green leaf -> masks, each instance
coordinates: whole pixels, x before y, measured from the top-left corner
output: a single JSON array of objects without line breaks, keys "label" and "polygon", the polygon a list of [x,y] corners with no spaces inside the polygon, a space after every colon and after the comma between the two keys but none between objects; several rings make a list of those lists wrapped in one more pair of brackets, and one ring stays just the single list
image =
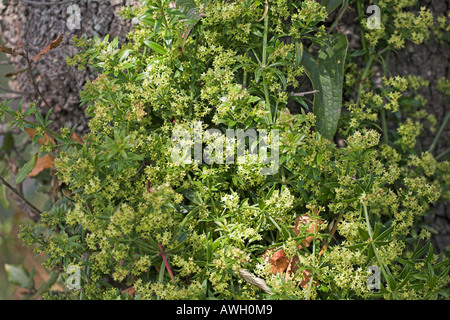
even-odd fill
[{"label": "green leaf", "polygon": [[7,274],[8,280],[11,283],[26,289],[32,289],[34,286],[34,277],[32,276],[34,272],[30,275],[26,269],[21,265],[15,265],[5,264],[4,267]]},{"label": "green leaf", "polygon": [[36,164],[38,157],[38,153],[37,153],[21,168],[20,168],[16,177],[16,184],[20,184],[21,183],[25,180],[27,176],[34,168]]},{"label": "green leaf", "polygon": [[277,75],[281,82],[283,86],[283,90],[286,90],[287,86],[287,81],[283,73],[279,70],[275,68],[270,69]]},{"label": "green leaf", "polygon": [[359,227],[358,226],[358,231],[361,238],[365,241],[367,241],[369,238],[369,233],[365,230]]},{"label": "green leaf", "polygon": [[11,133],[7,133],[4,135],[3,144],[1,150],[6,152],[9,154],[12,149],[14,145],[14,138],[12,134]]},{"label": "green leaf", "polygon": [[351,53],[350,56],[354,58],[357,57],[364,55],[365,55],[366,51],[364,50],[358,49],[360,50],[356,50]]},{"label": "green leaf", "polygon": [[386,280],[389,286],[390,290],[395,291],[397,287],[397,283],[396,282],[390,273],[386,273],[385,276],[386,276]]},{"label": "green leaf", "polygon": [[303,52],[304,50],[303,45],[300,41],[296,41],[295,44],[295,58],[296,66],[299,67],[301,63],[303,56]]},{"label": "green leaf", "polygon": [[415,259],[419,258],[425,254],[427,251],[428,253],[431,247],[431,243],[429,241],[425,246],[419,249],[418,244],[417,246],[411,258],[411,259]]},{"label": "green leaf", "polygon": [[127,50],[123,50],[120,54],[119,52],[118,59],[119,57],[119,62],[121,62],[128,58],[129,55],[134,52],[132,49],[125,49]]},{"label": "green leaf", "polygon": [[314,97],[313,109],[317,119],[316,128],[327,139],[332,140],[337,128],[338,121],[340,116],[342,104],[342,88],[344,67],[348,43],[346,36],[342,34],[333,34],[328,36],[327,40],[322,47],[316,62],[306,50],[303,53],[303,64],[315,90],[319,91]]},{"label": "green leaf", "polygon": [[398,99],[398,103],[401,105],[404,105],[418,107],[422,107],[422,102],[421,102],[418,100],[411,97],[401,97]]},{"label": "green leaf", "polygon": [[333,11],[338,7],[341,6],[344,0],[323,0],[320,2],[322,6],[325,6],[328,13],[332,12]]},{"label": "green leaf", "polygon": [[166,55],[167,53],[165,48],[157,43],[152,41],[144,41],[145,44],[149,47],[156,52],[157,52],[163,55]]},{"label": "green leaf", "polygon": [[4,184],[0,184],[0,201],[4,209],[8,209],[9,205],[9,203],[7,199],[5,186]]}]

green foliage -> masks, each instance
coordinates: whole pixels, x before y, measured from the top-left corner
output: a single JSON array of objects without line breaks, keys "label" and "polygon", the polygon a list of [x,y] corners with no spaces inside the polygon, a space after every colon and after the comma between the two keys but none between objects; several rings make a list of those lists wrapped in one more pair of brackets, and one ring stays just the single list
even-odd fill
[{"label": "green foliage", "polygon": [[314,103],[314,113],[317,119],[316,124],[317,131],[321,133],[327,139],[332,140],[336,132],[342,106],[342,96],[343,74],[348,42],[346,37],[342,34],[335,34],[329,36],[318,55],[317,64],[312,58],[308,52],[304,52],[304,63],[306,70],[314,88],[319,91],[315,96]]},{"label": "green foliage", "polygon": [[[45,267],[63,272],[73,265],[81,266],[82,290],[67,293],[67,298],[102,299],[369,299],[448,298],[448,258],[435,255],[429,241],[424,246],[417,238],[430,240],[428,231],[413,232],[418,220],[428,212],[432,204],[449,198],[450,165],[448,161],[437,161],[430,152],[418,150],[417,142],[425,127],[421,99],[413,94],[423,82],[416,78],[384,77],[380,89],[367,80],[377,62],[385,69],[383,55],[400,47],[403,40],[423,41],[430,25],[428,14],[423,10],[409,35],[406,24],[399,34],[387,27],[387,22],[401,23],[409,13],[401,13],[405,1],[380,1],[385,19],[383,32],[364,29],[364,13],[360,14],[365,43],[360,52],[347,52],[347,41],[342,34],[326,34],[324,24],[328,12],[340,6],[341,1],[327,1],[327,8],[314,1],[258,0],[232,1],[177,1],[174,8],[168,0],[144,1],[140,7],[123,9],[123,15],[141,21],[128,36],[130,42],[120,45],[117,39],[74,39],[81,52],[68,63],[98,68],[98,78],[87,84],[80,100],[86,104],[90,130],[81,144],[71,142],[65,128],[58,136],[56,167],[59,179],[70,189],[51,209],[43,213],[40,224],[23,226],[20,239],[46,255]],[[279,169],[274,175],[262,175],[260,170],[265,159],[245,153],[244,161],[231,164],[175,163],[171,159],[172,133],[181,128],[192,134],[199,119],[204,129],[214,128],[223,133],[228,129],[280,130]],[[264,256],[267,250],[281,248],[297,270],[274,273]],[[26,124],[50,134],[46,120],[37,117],[37,125],[25,121],[20,110],[16,112],[2,103],[2,114],[10,113],[18,127]],[[246,282],[239,274],[243,268],[264,279],[272,294]],[[368,287],[368,266],[381,268],[381,290],[373,293]],[[311,110],[311,101],[299,93],[311,86],[319,90]],[[214,147],[218,140],[204,141],[203,148]],[[357,70],[358,59],[366,59],[365,69]],[[294,228],[300,216],[311,220]],[[298,106],[297,112],[291,112],[287,107],[291,102]],[[344,145],[335,144],[334,137],[342,137]],[[318,46],[318,57],[307,52]],[[395,129],[388,130],[387,122],[392,122]],[[46,298],[61,298],[52,292]],[[389,9],[394,2],[398,10]]]}]

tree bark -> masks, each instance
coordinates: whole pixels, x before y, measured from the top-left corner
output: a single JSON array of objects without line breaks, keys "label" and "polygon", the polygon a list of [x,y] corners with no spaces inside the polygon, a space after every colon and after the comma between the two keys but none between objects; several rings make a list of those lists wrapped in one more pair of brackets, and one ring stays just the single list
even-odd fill
[{"label": "tree bark", "polygon": [[[66,62],[66,58],[75,55],[78,49],[73,46],[71,39],[74,35],[78,37],[85,36],[89,37],[97,36],[101,38],[109,34],[111,39],[118,35],[120,42],[126,41],[126,35],[132,27],[131,22],[120,18],[118,12],[122,6],[136,3],[132,0],[0,0],[0,37],[6,46],[21,51],[26,50],[31,58],[39,52],[60,35],[64,35],[62,42],[56,49],[49,52],[39,60],[33,63],[33,73],[40,91],[52,108],[51,118],[54,122],[51,128],[58,129],[66,124],[70,127],[78,123],[77,132],[82,134],[88,131],[87,120],[84,112],[84,108],[79,106],[79,96],[87,79],[92,80],[95,76],[90,68],[79,70],[75,67],[69,67]],[[9,83],[10,90],[33,93],[24,96],[24,107],[35,100],[43,113],[47,113],[47,108],[40,97],[35,92],[29,74],[25,72],[12,77]],[[20,56],[15,56],[11,58],[16,71],[26,68],[26,60]],[[69,7],[75,5],[79,8],[80,25],[78,29],[69,23],[75,18],[75,11]]]}]

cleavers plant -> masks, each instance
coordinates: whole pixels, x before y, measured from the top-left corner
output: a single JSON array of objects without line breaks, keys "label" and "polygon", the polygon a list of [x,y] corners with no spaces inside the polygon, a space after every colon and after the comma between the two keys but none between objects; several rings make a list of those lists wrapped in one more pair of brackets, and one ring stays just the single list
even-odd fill
[{"label": "cleavers plant", "polygon": [[[70,265],[81,266],[81,290],[47,294],[46,298],[116,299],[430,299],[448,298],[448,258],[434,253],[428,230],[418,228],[418,221],[431,210],[431,205],[449,198],[450,162],[437,160],[432,150],[422,151],[416,143],[425,130],[434,130],[435,119],[422,108],[425,102],[415,91],[428,83],[416,76],[391,76],[387,67],[388,56],[409,41],[421,44],[435,26],[432,14],[424,7],[416,15],[406,9],[416,4],[414,0],[380,0],[381,29],[367,29],[363,1],[321,1],[253,0],[231,1],[184,0],[151,0],[121,10],[124,17],[139,20],[123,45],[118,40],[73,38],[81,52],[68,62],[79,67],[89,66],[98,69],[98,77],[86,85],[80,101],[87,105],[90,131],[81,143],[70,142],[70,129],[63,128],[60,135],[47,130],[45,120],[33,125],[42,134],[56,135],[57,143],[43,146],[40,153],[55,153],[58,179],[68,187],[51,209],[42,213],[41,222],[22,226],[21,240],[46,255],[45,267],[61,272],[63,280]],[[264,159],[246,154],[243,161],[231,164],[173,163],[171,156],[173,131],[182,128],[191,132],[199,120],[204,129],[277,129],[280,133],[278,172],[263,176],[259,170]],[[361,49],[349,51],[346,37],[328,24],[328,15],[342,16],[349,5],[356,9],[361,25]],[[371,265],[380,269],[380,289],[372,291],[369,285]],[[244,270],[263,281],[268,289],[263,290],[241,275]],[[372,81],[375,66],[381,67],[384,75],[379,82]],[[20,126],[22,114],[13,113],[5,102],[2,109],[17,116],[14,123]],[[205,141],[205,147],[215,142]]]}]

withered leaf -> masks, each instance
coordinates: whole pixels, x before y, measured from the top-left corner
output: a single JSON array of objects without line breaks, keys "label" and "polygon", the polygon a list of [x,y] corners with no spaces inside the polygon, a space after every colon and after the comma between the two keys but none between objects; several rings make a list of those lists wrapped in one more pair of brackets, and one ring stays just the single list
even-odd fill
[{"label": "withered leaf", "polygon": [[18,55],[19,53],[14,51],[12,48],[8,48],[0,44],[0,52],[1,52],[14,55]]},{"label": "withered leaf", "polygon": [[25,68],[23,69],[22,69],[9,73],[7,73],[3,76],[6,77],[11,77],[17,75],[26,71],[28,70]]},{"label": "withered leaf", "polygon": [[268,12],[268,4],[267,0],[266,0],[265,5],[265,7],[263,15],[258,21],[260,22],[261,21],[265,18]]},{"label": "withered leaf", "polygon": [[58,38],[53,41],[46,47],[34,57],[33,56],[32,60],[35,61],[41,58],[42,55],[47,53],[51,50],[54,49],[59,46],[63,39],[63,35],[61,34]]},{"label": "withered leaf", "polygon": [[[55,141],[45,133],[44,135],[44,139],[39,139],[38,142],[39,144],[44,145],[49,141],[53,144],[55,144]],[[25,128],[26,133],[30,136],[31,140],[32,139],[34,138],[36,134],[36,130],[31,128]]]},{"label": "withered leaf", "polygon": [[84,140],[78,136],[74,131],[72,135],[72,140],[80,144],[83,144],[84,142]]},{"label": "withered leaf", "polygon": [[270,271],[272,274],[283,273],[287,268],[289,264],[289,260],[282,249],[277,251],[273,253],[273,249],[271,250],[267,250],[264,255],[264,260],[270,264]]},{"label": "withered leaf", "polygon": [[42,171],[46,169],[51,168],[54,166],[54,158],[52,155],[48,154],[47,154],[42,157],[37,159],[36,165],[35,166],[31,172],[26,176],[29,177],[33,177],[37,175]]},{"label": "withered leaf", "polygon": [[[314,233],[318,231],[318,226],[324,222],[320,219],[316,220],[312,219],[309,215],[303,215],[296,218],[293,230],[296,235],[299,235],[300,231],[299,226],[299,224],[305,225],[310,224],[308,229],[309,233]],[[308,247],[311,242],[313,241],[313,236],[309,236],[301,242],[306,247]],[[302,246],[298,245],[298,249],[302,249]]]}]

